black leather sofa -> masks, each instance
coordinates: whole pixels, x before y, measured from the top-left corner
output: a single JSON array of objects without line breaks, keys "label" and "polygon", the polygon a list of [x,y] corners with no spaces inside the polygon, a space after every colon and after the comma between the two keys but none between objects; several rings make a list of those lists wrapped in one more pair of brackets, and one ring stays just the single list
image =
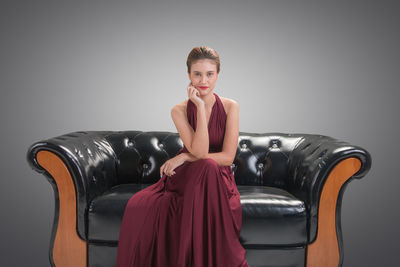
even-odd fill
[{"label": "black leather sofa", "polygon": [[[371,155],[362,148],[331,137],[317,134],[259,133],[240,132],[236,158],[232,166],[241,199],[243,215],[242,220],[241,242],[246,250],[246,257],[250,267],[269,266],[316,266],[320,267],[341,266],[343,262],[343,245],[340,220],[342,194],[349,181],[365,176],[371,165]],[[126,203],[133,194],[160,179],[159,172],[160,166],[169,158],[173,157],[183,145],[178,133],[155,131],[79,131],[36,142],[29,147],[26,157],[31,167],[38,172],[44,174],[53,187],[55,199],[55,213],[49,249],[49,259],[52,266],[89,266],[110,267],[115,265],[120,225]]]}]

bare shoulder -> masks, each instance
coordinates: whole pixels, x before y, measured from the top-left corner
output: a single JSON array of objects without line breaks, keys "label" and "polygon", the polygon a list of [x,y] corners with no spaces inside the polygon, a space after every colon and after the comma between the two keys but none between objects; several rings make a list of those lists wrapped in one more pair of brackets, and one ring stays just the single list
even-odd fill
[{"label": "bare shoulder", "polygon": [[220,98],[226,112],[228,114],[239,106],[237,101],[234,100],[229,98],[223,97],[221,96]]},{"label": "bare shoulder", "polygon": [[187,99],[175,105],[171,110],[171,112],[178,112],[182,114],[185,114],[186,113],[186,109],[188,100]]}]

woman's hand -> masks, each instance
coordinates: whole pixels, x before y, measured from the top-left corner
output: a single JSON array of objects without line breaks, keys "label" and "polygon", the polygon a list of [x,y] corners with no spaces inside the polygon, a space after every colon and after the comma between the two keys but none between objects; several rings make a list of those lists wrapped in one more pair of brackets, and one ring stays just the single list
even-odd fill
[{"label": "woman's hand", "polygon": [[199,97],[200,95],[200,93],[197,88],[195,88],[192,84],[192,82],[191,81],[187,88],[187,91],[189,99],[196,105],[197,108],[200,105],[204,105],[204,101]]},{"label": "woman's hand", "polygon": [[160,168],[160,174],[161,178],[163,174],[164,173],[169,176],[170,176],[176,173],[175,172],[174,169],[183,164],[186,161],[184,161],[182,156],[178,155],[166,161]]}]

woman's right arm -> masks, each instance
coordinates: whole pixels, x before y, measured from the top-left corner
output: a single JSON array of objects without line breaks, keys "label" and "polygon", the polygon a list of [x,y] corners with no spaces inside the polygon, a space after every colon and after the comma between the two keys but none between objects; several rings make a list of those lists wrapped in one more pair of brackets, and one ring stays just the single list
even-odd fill
[{"label": "woman's right arm", "polygon": [[190,153],[184,152],[182,153],[181,153],[184,160],[185,161],[187,161],[191,162],[199,160],[200,159],[196,157]]},{"label": "woman's right arm", "polygon": [[199,158],[203,158],[207,155],[209,148],[209,140],[208,129],[206,121],[205,108],[203,103],[197,105],[197,117],[196,130],[193,137],[192,144],[193,151],[194,151],[198,152],[196,154],[191,152],[193,155]]},{"label": "woman's right arm", "polygon": [[173,120],[181,139],[188,150],[192,155],[198,159],[200,159],[206,156],[208,152],[209,144],[208,130],[206,124],[205,109],[203,104],[197,105],[197,120],[196,130],[195,132],[187,120],[186,115],[182,107],[176,106],[171,110],[171,116]]}]

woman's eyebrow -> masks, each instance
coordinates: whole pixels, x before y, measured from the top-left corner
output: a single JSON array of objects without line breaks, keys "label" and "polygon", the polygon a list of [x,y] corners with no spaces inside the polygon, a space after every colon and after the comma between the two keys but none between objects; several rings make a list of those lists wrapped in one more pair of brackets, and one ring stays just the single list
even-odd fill
[{"label": "woman's eyebrow", "polygon": [[[215,72],[213,71],[206,71],[209,72]],[[201,72],[199,71],[193,71],[196,72]]]}]

